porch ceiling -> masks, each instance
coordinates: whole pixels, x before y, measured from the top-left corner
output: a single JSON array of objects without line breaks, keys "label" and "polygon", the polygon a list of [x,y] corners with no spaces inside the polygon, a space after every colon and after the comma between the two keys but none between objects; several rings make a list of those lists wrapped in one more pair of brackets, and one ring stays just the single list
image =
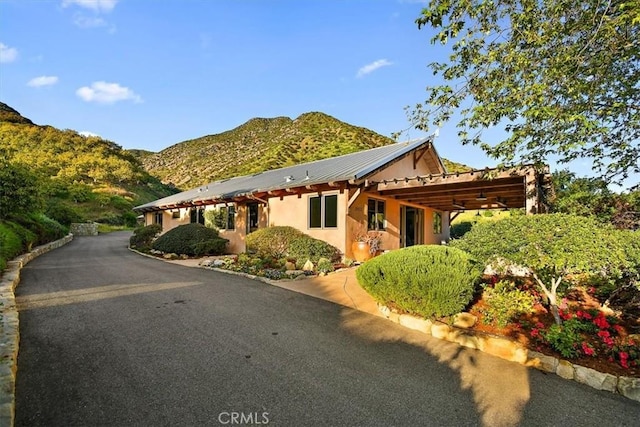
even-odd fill
[{"label": "porch ceiling", "polygon": [[528,183],[536,182],[536,170],[530,166],[517,168],[501,171],[494,169],[489,169],[458,173],[401,178],[374,183],[370,191],[382,196],[394,198],[398,200],[446,211],[454,211],[499,208],[521,208],[526,206]]}]

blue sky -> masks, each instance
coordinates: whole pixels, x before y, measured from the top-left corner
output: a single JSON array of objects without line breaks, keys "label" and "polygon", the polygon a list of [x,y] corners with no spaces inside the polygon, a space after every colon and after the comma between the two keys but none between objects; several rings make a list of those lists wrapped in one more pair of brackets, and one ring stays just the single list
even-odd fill
[{"label": "blue sky", "polygon": [[[97,134],[128,148],[139,148],[157,151],[185,140],[232,129],[254,117],[298,116],[308,111],[320,111],[387,136],[409,126],[403,107],[423,101],[432,76],[426,64],[446,53],[445,49],[430,44],[430,33],[414,24],[423,5],[417,1],[378,0],[346,1],[295,0],[289,1],[119,0],[0,0],[0,40],[3,58],[0,67],[0,99],[39,124]],[[436,146],[443,157],[478,167],[495,164],[474,147],[460,147],[455,138],[455,128],[441,130]],[[401,139],[422,137],[423,133],[413,130]]]},{"label": "blue sky", "polygon": [[[0,0],[0,99],[37,123],[99,135],[125,147],[158,151],[185,140],[229,130],[254,117],[296,117],[305,112],[321,111],[353,125],[362,126],[386,136],[409,127],[403,107],[425,101],[427,85],[438,83],[427,66],[430,62],[447,58],[449,46],[431,45],[431,29],[418,30],[415,21],[425,3],[416,0],[35,0]],[[440,131],[435,145],[442,157],[478,168],[497,164],[478,148],[459,144],[454,124],[446,124]],[[588,174],[591,165],[583,162],[570,167],[580,175]],[[419,138],[427,134],[414,130],[404,134],[400,140]],[[485,134],[498,140],[503,135],[498,130]]]}]

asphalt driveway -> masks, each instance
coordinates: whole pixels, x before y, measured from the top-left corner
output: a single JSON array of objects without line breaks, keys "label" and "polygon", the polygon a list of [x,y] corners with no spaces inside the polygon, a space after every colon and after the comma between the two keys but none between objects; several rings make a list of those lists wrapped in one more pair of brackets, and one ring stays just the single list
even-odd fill
[{"label": "asphalt driveway", "polygon": [[169,264],[140,256],[125,249],[129,233],[114,233],[102,236],[77,238],[66,246],[35,259],[24,268],[16,294],[20,310],[21,337],[16,390],[16,426],[111,426],[292,425],[370,426],[409,425],[527,425],[636,426],[640,417],[639,403],[449,343],[404,328],[385,319],[238,276]]}]

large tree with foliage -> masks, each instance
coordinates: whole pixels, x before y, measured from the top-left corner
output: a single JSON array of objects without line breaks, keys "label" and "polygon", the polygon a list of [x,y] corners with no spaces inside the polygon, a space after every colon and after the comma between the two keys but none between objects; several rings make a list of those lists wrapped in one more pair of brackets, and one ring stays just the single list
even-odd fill
[{"label": "large tree with foliage", "polygon": [[[621,180],[640,170],[640,0],[431,0],[416,21],[419,27],[430,26],[436,30],[432,43],[454,43],[448,61],[431,63],[432,71],[443,79],[444,84],[427,87],[428,99],[408,113],[416,128],[426,130],[432,125],[438,126],[459,112],[459,135],[463,144],[480,145],[487,154],[508,164],[517,162],[543,163],[552,155],[564,163],[579,158],[592,159],[594,171],[607,180]],[[502,142],[484,141],[481,131],[494,126],[504,126],[508,136]]]}]

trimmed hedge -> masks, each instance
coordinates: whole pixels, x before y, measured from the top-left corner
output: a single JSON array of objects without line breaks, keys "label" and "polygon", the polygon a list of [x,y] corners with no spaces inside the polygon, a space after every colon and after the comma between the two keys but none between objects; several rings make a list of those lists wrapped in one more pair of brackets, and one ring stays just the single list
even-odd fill
[{"label": "trimmed hedge", "polygon": [[397,250],[374,258],[361,265],[356,271],[357,278],[362,287],[380,303],[397,307],[408,312],[427,317],[441,317],[455,314],[463,310],[471,302],[475,289],[475,285],[481,274],[481,267],[468,254],[458,249],[445,246],[429,245],[422,245]]},{"label": "trimmed hedge", "polygon": [[290,245],[289,248],[288,256],[303,261],[310,260],[316,264],[322,257],[332,262],[338,262],[341,258],[341,252],[335,247],[326,242],[303,234],[303,235],[293,240]]},{"label": "trimmed hedge", "polygon": [[275,226],[260,229],[250,234],[246,237],[247,252],[255,253],[262,257],[270,257],[278,259],[285,257],[293,258],[303,262],[308,259],[315,263],[321,258],[326,258],[332,261],[338,261],[341,257],[341,253],[337,248],[323,241],[310,236],[293,227],[287,226]]},{"label": "trimmed hedge", "polygon": [[156,239],[152,244],[152,248],[166,253],[171,253],[182,254],[190,256],[213,255],[223,254],[228,240],[219,237],[218,231],[212,228],[208,228],[201,224],[194,223],[179,226],[170,230]]},{"label": "trimmed hedge", "polygon": [[40,213],[34,213],[23,216],[16,217],[12,220],[34,233],[36,237],[34,244],[39,245],[47,243],[61,238],[68,234],[68,228],[60,224],[60,223],[44,214]]},{"label": "trimmed hedge", "polygon": [[246,236],[246,244],[247,252],[255,253],[260,256],[266,256],[276,258],[281,258],[287,255],[292,242],[296,239],[306,235],[294,227],[286,226],[273,226],[259,229],[251,233]]},{"label": "trimmed hedge", "polygon": [[130,248],[135,248],[141,250],[146,250],[150,249],[153,241],[162,231],[162,226],[158,224],[151,224],[153,225],[144,226],[134,229],[133,234],[130,238],[129,242]]}]

